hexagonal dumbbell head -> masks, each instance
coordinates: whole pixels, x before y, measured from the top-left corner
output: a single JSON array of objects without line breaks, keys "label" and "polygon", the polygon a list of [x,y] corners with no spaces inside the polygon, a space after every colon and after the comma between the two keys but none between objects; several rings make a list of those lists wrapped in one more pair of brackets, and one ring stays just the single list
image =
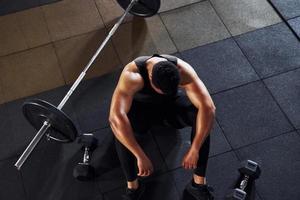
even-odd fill
[{"label": "hexagonal dumbbell head", "polygon": [[96,148],[98,140],[93,136],[95,135],[88,133],[84,133],[86,134],[83,134],[79,137],[78,142],[80,144],[84,146],[82,147],[88,147],[90,151],[92,151]]},{"label": "hexagonal dumbbell head", "polygon": [[84,181],[88,181],[94,178],[94,176],[95,172],[93,167],[88,164],[83,163],[79,163],[74,169],[73,171],[73,175],[77,180]]},{"label": "hexagonal dumbbell head", "polygon": [[239,168],[239,172],[242,174],[247,175],[251,178],[255,179],[259,178],[259,177],[261,173],[260,167],[259,166],[256,162],[249,160],[248,159],[244,165],[244,167]]},{"label": "hexagonal dumbbell head", "polygon": [[234,189],[232,195],[231,199],[234,200],[245,200],[247,195],[246,192],[240,189],[236,189],[238,188]]}]

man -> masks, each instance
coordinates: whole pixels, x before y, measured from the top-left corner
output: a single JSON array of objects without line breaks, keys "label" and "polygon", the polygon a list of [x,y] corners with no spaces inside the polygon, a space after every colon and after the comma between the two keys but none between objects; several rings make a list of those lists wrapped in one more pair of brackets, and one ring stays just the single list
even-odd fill
[{"label": "man", "polygon": [[116,138],[116,147],[121,164],[127,180],[127,189],[123,199],[136,200],[140,199],[145,189],[144,183],[137,180],[138,176],[145,177],[153,173],[153,166],[150,160],[136,140],[134,134],[135,132],[144,133],[152,126],[156,124],[167,124],[177,128],[182,128],[186,126],[192,126],[191,141],[191,146],[183,158],[182,163],[182,167],[188,170],[195,170],[191,181],[186,187],[186,191],[195,198],[199,200],[208,200],[213,199],[210,188],[206,184],[205,175],[209,151],[209,133],[213,124],[215,113],[215,107],[210,95],[202,81],[199,78],[194,70],[189,64],[174,56],[168,55],[156,55],[138,57],[132,62],[126,65],[121,74],[113,95],[111,104],[109,120],[111,127]]}]

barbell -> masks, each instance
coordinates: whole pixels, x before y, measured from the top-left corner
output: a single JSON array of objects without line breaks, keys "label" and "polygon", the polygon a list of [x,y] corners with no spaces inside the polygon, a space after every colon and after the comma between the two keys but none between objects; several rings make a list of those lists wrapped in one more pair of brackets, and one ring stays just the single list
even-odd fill
[{"label": "barbell", "polygon": [[14,165],[19,171],[22,166],[28,158],[36,146],[46,133],[47,138],[57,141],[65,143],[74,141],[78,135],[76,127],[72,121],[62,110],[62,109],[70,97],[77,87],[81,82],[85,76],[87,72],[95,60],[100,53],[121,24],[128,13],[130,13],[133,15],[141,17],[150,17],[156,14],[160,7],[160,0],[117,0],[118,4],[126,11],[123,14],[112,28],[104,40],[86,66],[57,107],[44,100],[36,99],[31,100],[24,103],[22,109],[25,117],[34,128],[38,130],[35,136],[22,154]]}]

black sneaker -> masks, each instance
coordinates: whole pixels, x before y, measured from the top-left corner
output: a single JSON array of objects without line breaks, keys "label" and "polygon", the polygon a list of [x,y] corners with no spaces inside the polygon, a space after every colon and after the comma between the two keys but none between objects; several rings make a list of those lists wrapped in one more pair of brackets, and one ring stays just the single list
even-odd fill
[{"label": "black sneaker", "polygon": [[132,190],[127,188],[126,191],[126,193],[122,196],[123,200],[142,200],[142,197],[146,189],[146,187],[140,180],[139,182],[139,186],[137,190]]},{"label": "black sneaker", "polygon": [[197,200],[214,200],[213,193],[213,188],[207,185],[195,186],[193,186],[192,181],[186,186],[185,190],[193,197]]}]

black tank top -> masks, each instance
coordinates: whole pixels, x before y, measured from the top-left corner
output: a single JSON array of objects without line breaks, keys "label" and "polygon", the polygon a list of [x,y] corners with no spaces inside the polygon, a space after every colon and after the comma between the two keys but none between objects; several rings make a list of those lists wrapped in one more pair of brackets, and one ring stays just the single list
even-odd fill
[{"label": "black tank top", "polygon": [[155,91],[151,86],[148,74],[147,65],[146,63],[150,58],[155,57],[159,57],[164,58],[173,63],[177,66],[177,57],[169,55],[161,55],[155,54],[152,56],[142,56],[135,59],[134,61],[142,77],[144,82],[144,86],[140,91],[135,94],[134,99],[135,100],[145,102],[157,103],[161,103],[170,98],[166,95],[160,94]]}]

